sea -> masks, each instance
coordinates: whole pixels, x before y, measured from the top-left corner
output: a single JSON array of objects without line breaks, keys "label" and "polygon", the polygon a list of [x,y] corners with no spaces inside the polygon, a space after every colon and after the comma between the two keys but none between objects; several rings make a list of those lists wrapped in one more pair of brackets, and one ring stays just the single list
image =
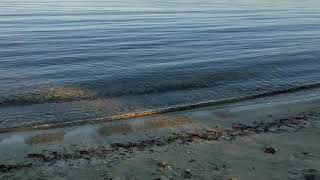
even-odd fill
[{"label": "sea", "polygon": [[125,119],[124,118],[196,108],[202,106],[220,104],[316,88],[320,88],[320,0],[91,0],[0,0],[0,129],[13,129],[21,127],[33,127],[69,124],[84,122]]}]

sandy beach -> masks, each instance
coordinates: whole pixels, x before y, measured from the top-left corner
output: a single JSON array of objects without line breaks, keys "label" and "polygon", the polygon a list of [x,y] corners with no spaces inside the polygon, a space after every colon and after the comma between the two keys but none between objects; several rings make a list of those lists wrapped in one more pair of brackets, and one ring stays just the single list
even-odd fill
[{"label": "sandy beach", "polygon": [[265,179],[316,180],[320,179],[320,147],[319,143],[320,133],[320,97],[317,90],[306,92],[299,92],[266,98],[262,98],[228,105],[209,107],[127,120],[46,130],[4,133],[0,134],[0,179],[160,179],[213,179],[248,180]]}]

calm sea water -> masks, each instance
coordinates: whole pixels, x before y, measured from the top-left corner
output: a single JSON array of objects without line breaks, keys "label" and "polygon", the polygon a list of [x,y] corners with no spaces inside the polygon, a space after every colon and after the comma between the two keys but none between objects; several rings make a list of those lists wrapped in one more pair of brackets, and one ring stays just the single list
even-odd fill
[{"label": "calm sea water", "polygon": [[192,0],[96,0],[92,1],[82,0],[0,0],[0,127],[7,127],[36,124],[64,122],[109,116],[179,105],[247,96],[320,83],[320,0],[314,0]]}]

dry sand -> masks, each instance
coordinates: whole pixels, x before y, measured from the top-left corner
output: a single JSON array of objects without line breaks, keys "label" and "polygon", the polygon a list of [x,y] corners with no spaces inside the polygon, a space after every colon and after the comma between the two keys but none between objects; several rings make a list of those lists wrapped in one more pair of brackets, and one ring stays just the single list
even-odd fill
[{"label": "dry sand", "polygon": [[291,179],[320,180],[320,100],[319,91],[315,90],[311,92],[302,92],[217,107],[211,107],[128,120],[98,124],[47,130],[26,132],[17,132],[0,134],[0,179],[140,179],[229,179],[256,180]]}]

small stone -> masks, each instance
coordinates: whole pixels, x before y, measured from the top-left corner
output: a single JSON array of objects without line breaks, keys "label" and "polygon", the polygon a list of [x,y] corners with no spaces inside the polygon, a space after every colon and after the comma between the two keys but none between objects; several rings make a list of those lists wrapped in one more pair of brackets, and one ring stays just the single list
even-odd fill
[{"label": "small stone", "polygon": [[172,170],[173,169],[172,166],[169,165],[165,162],[161,162],[157,164],[159,165],[157,166],[159,166],[161,171],[168,170]]},{"label": "small stone", "polygon": [[209,133],[213,132],[214,130],[210,128],[208,128],[205,130]]},{"label": "small stone", "polygon": [[307,152],[302,152],[303,155],[308,156],[313,156],[311,153]]},{"label": "small stone", "polygon": [[278,150],[272,147],[266,147],[264,149],[263,147],[263,151],[266,152],[264,153],[275,154],[277,151]]},{"label": "small stone", "polygon": [[160,168],[165,168],[169,165],[165,162],[162,162],[158,163],[158,166],[162,167]]},{"label": "small stone", "polygon": [[185,169],[184,172],[184,178],[191,178],[192,174],[190,169]]}]

